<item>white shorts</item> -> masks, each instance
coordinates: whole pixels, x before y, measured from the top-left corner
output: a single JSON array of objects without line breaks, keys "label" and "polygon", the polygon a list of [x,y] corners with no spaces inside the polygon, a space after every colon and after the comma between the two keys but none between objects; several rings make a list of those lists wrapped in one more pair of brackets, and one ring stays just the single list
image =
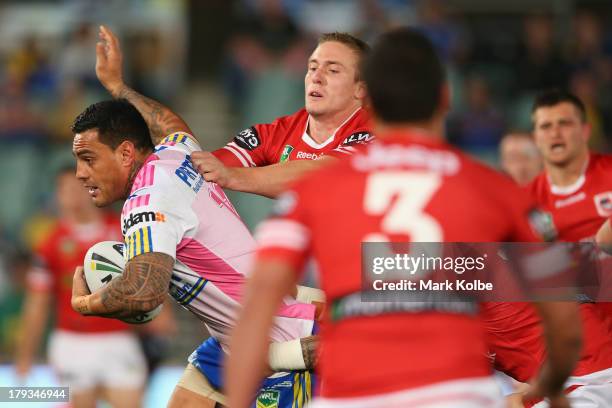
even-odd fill
[{"label": "white shorts", "polygon": [[[608,369],[578,377],[574,376],[570,377],[566,383],[567,388],[570,386],[581,385],[566,395],[572,408],[608,408],[612,406],[612,369]],[[533,408],[546,408],[550,405],[545,400],[533,406]]]},{"label": "white shorts", "polygon": [[494,378],[486,378],[458,380],[444,382],[433,385],[385,394],[365,397],[351,398],[319,398],[314,401],[310,408],[402,408],[407,407],[418,408],[502,408],[506,405]]},{"label": "white shorts", "polygon": [[129,332],[120,332],[87,334],[61,330],[57,330],[52,334],[49,344],[48,354],[50,363],[62,384],[71,388],[71,391],[81,391],[100,386],[108,388],[129,389],[144,387],[147,375],[146,362],[142,351],[135,335]]}]

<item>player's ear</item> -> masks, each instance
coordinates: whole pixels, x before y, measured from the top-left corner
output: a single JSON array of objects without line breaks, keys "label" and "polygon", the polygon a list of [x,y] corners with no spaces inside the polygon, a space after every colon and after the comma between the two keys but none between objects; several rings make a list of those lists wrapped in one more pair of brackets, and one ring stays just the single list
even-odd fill
[{"label": "player's ear", "polygon": [[136,150],[134,144],[127,140],[125,140],[116,148],[115,153],[117,154],[121,164],[125,167],[131,167],[136,159]]},{"label": "player's ear", "polygon": [[367,90],[366,86],[365,81],[362,80],[358,80],[356,89],[355,94],[355,98],[362,101],[362,103],[365,103],[365,100],[367,96]]},{"label": "player's ear", "polygon": [[590,138],[592,131],[592,127],[590,123],[586,123],[585,121],[582,126],[582,136],[584,141],[587,142]]}]

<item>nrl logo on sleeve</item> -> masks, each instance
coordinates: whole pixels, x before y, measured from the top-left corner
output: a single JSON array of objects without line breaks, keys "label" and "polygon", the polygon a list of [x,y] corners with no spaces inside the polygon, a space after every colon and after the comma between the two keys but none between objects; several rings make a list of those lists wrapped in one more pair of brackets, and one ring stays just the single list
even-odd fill
[{"label": "nrl logo on sleeve", "polygon": [[537,234],[541,238],[545,241],[554,241],[557,237],[557,232],[553,220],[552,216],[550,213],[542,211],[538,209],[532,209],[528,215],[528,220],[533,232]]},{"label": "nrl logo on sleeve", "polygon": [[373,138],[373,134],[372,136],[369,132],[357,132],[352,134],[344,140],[340,145],[347,146],[355,144],[362,144],[370,142]]},{"label": "nrl logo on sleeve", "polygon": [[258,147],[261,143],[259,138],[258,133],[255,127],[251,127],[239,132],[234,139],[235,143],[239,146],[243,148],[251,151]]},{"label": "nrl logo on sleeve", "polygon": [[276,390],[267,390],[269,391],[264,391],[259,394],[257,398],[256,404],[256,408],[278,408],[280,400],[280,392]]}]

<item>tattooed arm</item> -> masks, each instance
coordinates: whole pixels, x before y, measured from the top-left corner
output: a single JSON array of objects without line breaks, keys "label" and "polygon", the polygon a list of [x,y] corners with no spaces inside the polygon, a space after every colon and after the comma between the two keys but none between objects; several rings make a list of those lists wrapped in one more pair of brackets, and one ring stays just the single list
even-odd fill
[{"label": "tattooed arm", "polygon": [[173,258],[166,254],[153,252],[139,255],[128,262],[122,275],[112,280],[108,284],[92,294],[88,294],[87,286],[84,277],[82,268],[77,268],[73,282],[73,288],[72,305],[74,310],[84,315],[95,315],[118,318],[132,317],[139,314],[150,311],[162,303],[166,297],[174,263]]},{"label": "tattooed arm", "polygon": [[300,339],[301,348],[306,368],[311,370],[314,369],[317,364],[318,359],[318,355],[319,337],[315,335],[306,337]]},{"label": "tattooed arm", "polygon": [[158,102],[144,96],[131,89],[123,82],[122,73],[122,58],[119,41],[115,35],[105,26],[100,26],[99,36],[101,41],[96,45],[96,75],[102,84],[114,98],[123,98],[129,101],[141,114],[148,125],[153,143],[158,144],[166,136],[175,132],[185,132],[191,135],[191,129],[176,113]]}]

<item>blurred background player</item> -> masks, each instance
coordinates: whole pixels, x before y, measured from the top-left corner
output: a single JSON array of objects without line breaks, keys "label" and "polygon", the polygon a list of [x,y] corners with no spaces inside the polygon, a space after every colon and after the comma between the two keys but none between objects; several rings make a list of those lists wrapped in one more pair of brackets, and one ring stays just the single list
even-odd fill
[{"label": "blurred background player", "polygon": [[[497,386],[492,379],[481,323],[474,312],[444,309],[444,302],[435,303],[437,309],[418,312],[403,310],[410,302],[389,303],[385,310],[361,300],[361,243],[369,241],[464,242],[536,241],[535,226],[527,220],[534,210],[531,200],[513,182],[462,154],[443,142],[444,123],[449,101],[443,68],[429,41],[415,31],[404,29],[384,34],[365,62],[363,74],[368,87],[378,140],[353,157],[305,178],[279,199],[276,216],[266,222],[258,232],[259,247],[256,265],[245,295],[245,304],[233,335],[227,373],[229,404],[232,408],[247,407],[264,365],[268,331],[278,304],[297,279],[309,254],[314,256],[320,268],[321,285],[334,312],[325,316],[321,331],[321,354],[319,367],[322,389],[318,407],[376,407],[399,406],[439,407],[490,407],[500,404]],[[580,350],[580,332],[576,304],[559,302],[542,305],[547,330],[548,358],[534,385],[534,394],[552,397],[551,406],[567,407],[562,385],[574,366]],[[454,194],[462,190],[461,200]]]},{"label": "blurred background player", "polygon": [[[561,90],[550,90],[537,95],[532,111],[533,129],[534,138],[544,162],[544,170],[529,186],[532,195],[542,209],[549,212],[557,232],[559,240],[569,242],[594,241],[597,232],[612,213],[612,155],[590,152],[588,144],[591,133],[591,127],[587,120],[585,106],[579,98],[568,92]],[[608,260],[602,260],[605,273],[601,276],[602,300],[612,300],[612,275]],[[604,313],[612,331],[612,302],[601,302],[596,304]]]},{"label": "blurred background player", "polygon": [[[366,91],[359,74],[359,63],[368,50],[367,44],[357,38],[345,33],[330,33],[321,36],[317,47],[309,59],[305,81],[305,108],[291,115],[282,117],[270,124],[258,124],[242,131],[226,146],[213,152],[195,152],[191,155],[194,165],[207,181],[214,182],[224,188],[274,197],[290,182],[307,170],[317,167],[321,162],[313,162],[334,150],[331,156],[340,156],[351,153],[353,145],[369,142],[373,137],[370,133],[367,112],[362,106]],[[169,109],[133,91],[123,82],[121,59],[109,60],[109,65],[99,79],[113,97],[128,99],[145,117],[152,113],[167,125],[181,120]],[[164,136],[152,129],[153,142],[158,144]]]},{"label": "blurred background player", "polygon": [[87,193],[75,176],[75,168],[65,168],[58,173],[56,180],[56,198],[59,214],[58,223],[37,250],[37,265],[27,274],[27,293],[22,315],[21,335],[16,350],[15,367],[18,375],[25,377],[29,372],[41,342],[51,309],[52,302],[55,303],[56,327],[50,338],[48,354],[49,361],[59,378],[62,385],[70,387],[72,405],[76,407],[94,407],[98,399],[104,399],[113,407],[140,407],[147,373],[145,359],[138,342],[137,337],[127,324],[117,320],[82,316],[72,309],[70,301],[72,293],[72,277],[77,266],[81,266],[86,252],[95,243],[106,240],[121,240],[119,217],[110,212],[102,211],[94,206]]},{"label": "blurred background player", "polygon": [[525,185],[532,181],[542,170],[542,159],[533,139],[533,136],[527,133],[515,132],[504,135],[499,146],[500,166],[502,170],[521,186]]}]

